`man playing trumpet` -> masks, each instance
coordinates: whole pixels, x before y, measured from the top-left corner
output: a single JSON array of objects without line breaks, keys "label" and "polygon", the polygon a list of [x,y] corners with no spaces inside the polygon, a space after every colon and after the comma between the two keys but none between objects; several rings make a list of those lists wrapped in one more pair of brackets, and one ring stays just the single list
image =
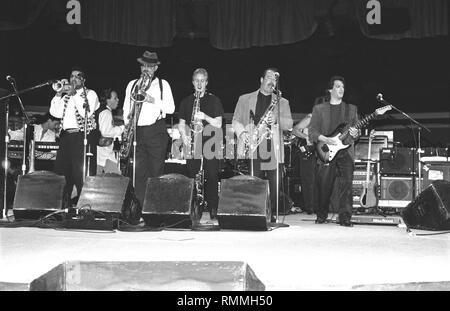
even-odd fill
[{"label": "man playing trumpet", "polygon": [[[74,184],[77,190],[77,198],[81,193],[85,174],[95,175],[96,171],[96,135],[93,133],[96,127],[94,115],[95,110],[99,107],[99,103],[96,91],[85,88],[86,76],[84,71],[78,67],[74,67],[71,72],[69,84],[64,83],[54,83],[54,88],[57,92],[51,101],[50,110],[50,114],[61,119],[61,126],[60,143],[55,162],[55,171],[57,174],[64,175],[66,179],[66,184],[64,192],[66,198],[70,199]],[[91,152],[93,156],[88,159],[89,172],[83,172],[84,164],[84,146],[85,108],[87,108],[88,121],[87,136],[87,150]]]}]

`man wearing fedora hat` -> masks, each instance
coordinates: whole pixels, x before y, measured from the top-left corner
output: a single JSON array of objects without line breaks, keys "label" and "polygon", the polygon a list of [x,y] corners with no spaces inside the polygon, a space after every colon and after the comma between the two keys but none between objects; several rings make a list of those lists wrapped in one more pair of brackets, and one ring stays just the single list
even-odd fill
[{"label": "man wearing fedora hat", "polygon": [[[163,174],[168,140],[168,135],[165,120],[166,114],[172,114],[175,109],[174,101],[170,86],[168,82],[155,76],[156,71],[161,63],[158,58],[157,53],[153,52],[145,51],[143,55],[136,60],[140,63],[141,74],[148,73],[151,78],[150,86],[145,91],[145,98],[142,103],[140,112],[137,118],[136,139],[137,143],[136,150],[136,175],[135,194],[142,206],[146,188],[147,179],[153,177],[157,177]],[[133,116],[128,117],[135,103],[132,99],[132,93],[135,92],[138,85],[139,79],[134,79],[128,83],[125,94],[123,110],[123,116],[125,127],[131,121]]]}]

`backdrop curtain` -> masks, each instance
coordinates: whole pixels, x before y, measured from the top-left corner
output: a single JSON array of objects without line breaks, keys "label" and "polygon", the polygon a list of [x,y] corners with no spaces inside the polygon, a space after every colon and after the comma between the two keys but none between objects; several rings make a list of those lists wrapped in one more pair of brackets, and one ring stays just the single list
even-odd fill
[{"label": "backdrop curtain", "polygon": [[[373,38],[384,39],[423,38],[444,35],[448,35],[448,0],[385,0],[381,1],[381,8],[395,8],[402,7],[408,10],[411,22],[410,30],[400,33],[371,35],[369,31],[369,25],[367,24],[366,17],[368,10],[366,6],[367,1],[354,0],[354,3],[357,9],[357,18],[358,18],[361,30],[365,36]],[[383,15],[381,15],[381,23],[383,23]]]},{"label": "backdrop curtain", "polygon": [[171,46],[176,32],[175,23],[175,0],[95,0],[95,1],[83,0],[82,5],[80,35],[84,38],[100,41],[114,42],[139,46],[145,46],[157,48]]},{"label": "backdrop curtain", "polygon": [[16,30],[28,28],[31,25],[37,20],[44,11],[49,1],[47,0],[1,0],[0,25],[0,31],[7,30]]},{"label": "backdrop curtain", "polygon": [[210,3],[209,17],[210,41],[213,46],[220,49],[225,49],[248,48],[254,46],[271,46],[292,43],[306,39],[313,34],[317,26],[314,16],[314,0],[212,0]]}]

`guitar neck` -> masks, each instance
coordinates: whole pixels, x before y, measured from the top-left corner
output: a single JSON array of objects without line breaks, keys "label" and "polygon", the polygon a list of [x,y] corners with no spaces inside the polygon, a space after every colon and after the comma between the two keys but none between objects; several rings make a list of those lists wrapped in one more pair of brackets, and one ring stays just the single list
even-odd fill
[{"label": "guitar neck", "polygon": [[[373,112],[372,114],[366,116],[361,120],[356,123],[353,127],[354,127],[357,129],[361,129],[365,127],[369,122],[370,120],[374,119],[377,114],[377,112]],[[349,132],[349,128],[348,128],[339,136],[340,140],[343,140],[348,136]]]}]

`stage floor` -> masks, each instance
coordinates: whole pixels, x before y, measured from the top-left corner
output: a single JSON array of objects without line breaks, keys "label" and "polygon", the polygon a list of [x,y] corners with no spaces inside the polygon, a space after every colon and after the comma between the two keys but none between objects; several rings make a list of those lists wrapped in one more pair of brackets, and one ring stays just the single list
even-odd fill
[{"label": "stage floor", "polygon": [[[65,261],[242,261],[248,264],[269,291],[326,290],[450,290],[450,234],[418,236],[419,233],[429,234],[437,232],[413,230],[408,234],[404,225],[379,225],[357,224],[351,228],[339,226],[335,223],[314,224],[314,215],[299,214],[286,215],[283,221],[290,226],[269,231],[240,231],[230,230],[210,231],[166,230],[154,232],[115,232],[63,230],[32,228],[0,228],[0,283],[29,283]],[[204,214],[203,218],[209,219],[209,215]]]}]

